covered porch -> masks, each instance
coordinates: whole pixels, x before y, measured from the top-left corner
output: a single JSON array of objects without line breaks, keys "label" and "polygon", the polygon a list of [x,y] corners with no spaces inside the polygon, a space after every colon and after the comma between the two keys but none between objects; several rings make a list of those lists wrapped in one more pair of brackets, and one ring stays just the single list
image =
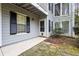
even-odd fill
[{"label": "covered porch", "polygon": [[47,19],[47,15],[44,11],[43,13],[44,10],[41,10],[39,6],[38,9],[35,4],[27,3],[4,3],[6,4],[3,3],[0,5],[1,9],[0,8],[1,16],[0,14],[1,18],[0,20],[1,22],[0,21],[1,27],[1,32],[0,33],[1,35],[0,36],[3,38],[0,38],[1,46],[4,46],[9,44],[16,43],[20,41],[26,40],[37,37],[41,35],[40,28],[40,21],[44,21],[44,32],[41,32],[44,34],[41,36],[46,36],[46,28],[45,28]]}]

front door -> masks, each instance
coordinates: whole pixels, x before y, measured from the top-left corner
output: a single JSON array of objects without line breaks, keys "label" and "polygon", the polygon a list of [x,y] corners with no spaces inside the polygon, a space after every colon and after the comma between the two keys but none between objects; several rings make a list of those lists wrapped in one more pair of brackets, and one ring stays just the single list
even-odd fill
[{"label": "front door", "polygon": [[40,32],[43,37],[45,29],[44,22],[44,21],[40,21]]}]

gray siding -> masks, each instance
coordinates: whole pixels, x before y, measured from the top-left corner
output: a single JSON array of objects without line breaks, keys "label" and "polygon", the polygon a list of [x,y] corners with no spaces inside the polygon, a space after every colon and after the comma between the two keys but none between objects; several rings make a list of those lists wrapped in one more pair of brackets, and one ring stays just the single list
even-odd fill
[{"label": "gray siding", "polygon": [[[74,35],[72,34],[73,30],[72,29],[74,25],[74,19],[73,15],[74,15],[72,11],[75,10],[71,7],[74,7],[70,2],[69,7],[69,15],[67,16],[62,15],[60,16],[55,16],[55,9],[54,11],[55,7],[54,5],[53,8],[53,15],[49,10],[48,13],[47,20],[49,20],[53,21],[53,30],[55,27],[55,22],[59,22],[62,23],[62,21],[69,21],[69,32],[64,34],[65,35],[70,36]],[[48,36],[50,36],[52,32],[53,31],[49,32],[48,31]],[[48,23],[48,25],[49,25],[49,24]],[[49,27],[48,28],[49,30]]]},{"label": "gray siding", "polygon": [[[72,31],[73,33],[72,28],[74,25],[74,12],[73,14],[74,8],[72,8],[73,6],[73,4],[70,4],[69,11],[69,15],[67,16],[62,16],[64,15],[58,16],[54,16],[55,12],[54,14],[55,11],[53,9],[53,13],[52,14],[49,10],[48,12],[48,4],[46,3],[36,3],[40,5],[39,6],[45,10],[48,14],[47,16],[43,17],[38,18],[40,17],[28,11],[14,5],[10,4],[2,4],[2,12],[1,10],[2,14],[1,17],[2,15],[2,38],[0,40],[2,39],[2,45],[4,45],[19,41],[24,40],[30,39],[31,38],[36,37],[40,35],[41,35],[41,33],[45,34],[43,35],[49,37],[52,33],[52,31],[49,32],[49,26],[48,22],[50,19],[51,23],[53,20],[53,28],[55,28],[55,22],[61,22],[62,24],[62,21],[69,21],[69,33],[64,34],[70,36],[73,34]],[[30,33],[19,33],[14,35],[10,35],[10,13],[9,12],[11,11],[18,12],[26,15],[30,17],[31,18],[30,29]],[[45,22],[45,32],[40,32],[39,27],[40,29],[39,24],[40,26],[39,22],[41,21],[44,20]],[[31,19],[34,18],[34,20]],[[54,9],[54,7],[52,8]]]},{"label": "gray siding", "polygon": [[[39,20],[38,16],[35,15],[30,13],[30,12],[16,6],[9,4],[2,4],[2,30],[3,28],[2,33],[2,45],[10,44],[11,43],[23,40],[35,37],[39,36]],[[14,35],[10,35],[10,13],[9,12],[11,11],[18,12],[29,16],[31,18],[30,29],[30,33],[19,33]],[[34,20],[31,19],[34,18]]]}]

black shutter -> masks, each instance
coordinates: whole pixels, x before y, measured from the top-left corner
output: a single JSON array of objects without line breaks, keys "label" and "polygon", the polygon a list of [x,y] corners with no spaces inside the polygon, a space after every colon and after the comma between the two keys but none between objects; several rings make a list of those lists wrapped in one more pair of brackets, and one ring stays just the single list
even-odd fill
[{"label": "black shutter", "polygon": [[53,3],[52,5],[52,14],[53,12]]},{"label": "black shutter", "polygon": [[26,17],[26,32],[29,33],[30,33],[30,17]]},{"label": "black shutter", "polygon": [[50,31],[50,19],[49,21],[49,33]]},{"label": "black shutter", "polygon": [[10,34],[13,35],[11,34],[16,34],[17,32],[17,18],[16,20],[17,14],[13,12],[10,12]]},{"label": "black shutter", "polygon": [[49,4],[49,12],[50,10],[50,2]]}]

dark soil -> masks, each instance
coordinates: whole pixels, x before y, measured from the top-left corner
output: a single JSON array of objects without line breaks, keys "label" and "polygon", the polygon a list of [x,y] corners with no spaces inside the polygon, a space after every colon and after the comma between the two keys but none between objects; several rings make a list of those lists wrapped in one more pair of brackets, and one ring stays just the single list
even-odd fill
[{"label": "dark soil", "polygon": [[59,45],[60,44],[71,44],[79,48],[79,39],[71,38],[73,37],[61,36],[53,36],[49,37],[49,38],[45,40],[45,42],[49,42],[50,43]]}]

